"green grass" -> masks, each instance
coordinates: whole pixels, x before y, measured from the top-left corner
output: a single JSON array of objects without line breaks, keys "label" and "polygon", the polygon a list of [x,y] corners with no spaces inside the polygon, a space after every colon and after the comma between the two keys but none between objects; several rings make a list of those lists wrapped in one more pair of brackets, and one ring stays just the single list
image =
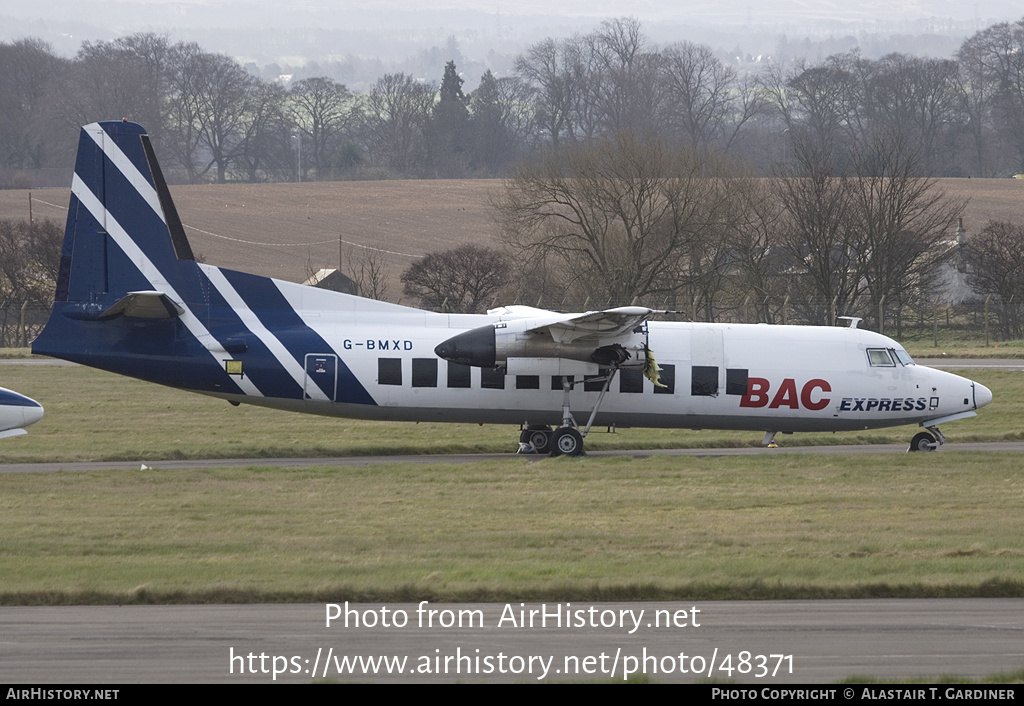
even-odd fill
[{"label": "green grass", "polygon": [[30,348],[4,348],[0,347],[0,359],[26,359],[31,358],[44,359],[44,356],[32,356]]},{"label": "green grass", "polygon": [[1017,454],[950,453],[853,457],[768,456],[735,458],[559,459],[454,465],[383,464],[366,467],[250,468],[169,471],[0,475],[0,603],[395,600],[569,600],[1024,595],[1024,483]]},{"label": "green grass", "polygon": [[[27,436],[0,441],[0,461],[139,460],[158,470],[0,475],[0,603],[204,602],[305,600],[569,600],[1024,595],[1024,482],[1020,453],[957,453],[954,445],[936,454],[807,457],[767,451],[754,457],[694,458],[508,460],[465,464],[381,464],[365,467],[250,468],[159,471],[160,458],[303,456],[513,450],[516,427],[366,422],[313,417],[227,403],[84,368],[5,365],[3,385],[40,399],[48,412]],[[1013,371],[977,370],[970,374],[994,390],[996,400],[976,417],[942,427],[951,441],[1024,439],[1024,375]],[[757,445],[761,434],[632,429],[589,437],[589,448]],[[782,443],[906,442],[915,427],[860,433],[781,436]]]},{"label": "green grass", "polygon": [[987,684],[1017,684],[1024,683],[1024,669],[1014,671],[990,674],[977,678],[972,678],[955,675],[946,674],[936,677],[919,677],[904,679],[893,679],[880,680],[874,677],[859,675],[851,676],[838,683],[847,684],[976,684],[980,685]]},{"label": "green grass", "polygon": [[[236,408],[223,401],[82,367],[24,366],[14,364],[1,367],[2,385],[38,399],[47,410],[43,420],[30,428],[28,435],[0,442],[0,462],[137,460],[147,462],[161,459],[299,457],[439,453],[512,452],[517,448],[518,426],[504,425],[375,422],[310,416],[244,405]],[[995,400],[974,418],[942,426],[950,441],[996,441],[1024,439],[1024,375],[1016,371],[972,370],[967,374],[994,390]],[[611,435],[598,425],[586,441],[588,450],[759,446],[763,435],[757,432],[697,431],[682,429],[621,429]],[[918,427],[911,426],[859,432],[779,435],[781,446],[878,443],[907,443]]]},{"label": "green grass", "polygon": [[940,343],[937,348],[929,339],[928,341],[904,342],[905,347],[914,359],[956,358],[979,359],[993,358],[998,359],[1009,359],[1024,358],[1024,341],[993,342],[986,348],[983,343],[959,342]]}]

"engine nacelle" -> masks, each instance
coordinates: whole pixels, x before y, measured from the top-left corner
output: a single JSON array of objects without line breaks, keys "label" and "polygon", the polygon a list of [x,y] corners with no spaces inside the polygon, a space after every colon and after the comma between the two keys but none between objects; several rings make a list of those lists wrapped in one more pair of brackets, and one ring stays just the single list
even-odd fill
[{"label": "engine nacelle", "polygon": [[514,320],[487,325],[461,333],[439,344],[435,349],[436,355],[450,362],[485,368],[507,367],[508,358],[559,358],[594,363],[602,367],[643,367],[646,361],[645,354],[647,342],[646,327],[615,336],[590,336],[574,338],[567,336],[558,341],[549,328],[542,326],[538,328],[536,320]]}]

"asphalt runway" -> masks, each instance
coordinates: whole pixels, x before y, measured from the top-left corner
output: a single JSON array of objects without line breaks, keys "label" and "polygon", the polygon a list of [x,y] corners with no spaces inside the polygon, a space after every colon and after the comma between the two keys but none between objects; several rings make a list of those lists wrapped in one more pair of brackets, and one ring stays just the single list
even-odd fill
[{"label": "asphalt runway", "polygon": [[[325,604],[280,605],[0,607],[0,683],[238,683],[307,682],[317,679],[387,682],[452,682],[621,681],[628,671],[645,672],[655,682],[692,682],[710,678],[744,684],[827,683],[862,674],[886,681],[912,677],[935,679],[942,675],[977,677],[1017,670],[1024,664],[1024,599],[926,599],[918,600],[868,600],[599,603],[424,604],[363,604],[348,605],[349,625],[345,625],[345,603],[336,607],[337,618],[327,627]],[[373,665],[364,660],[384,657],[400,661]],[[542,626],[541,610],[549,614]]]},{"label": "asphalt runway", "polygon": [[[0,474],[23,473],[82,472],[108,470],[139,470],[142,465],[161,470],[224,467],[271,467],[280,468],[322,466],[365,466],[389,463],[446,464],[511,461],[530,462],[548,458],[548,455],[500,453],[484,454],[391,455],[308,458],[230,458],[218,459],[117,461],[99,462],[61,462],[0,464]],[[831,454],[850,455],[902,453],[907,451],[907,444],[869,444],[863,445],[807,446],[782,447],[774,449],[759,447],[595,451],[587,452],[587,458],[644,458],[654,456],[682,456],[705,457],[799,454]],[[947,443],[937,453],[953,451],[985,451],[1024,452],[1024,442],[982,442],[978,443]]]}]

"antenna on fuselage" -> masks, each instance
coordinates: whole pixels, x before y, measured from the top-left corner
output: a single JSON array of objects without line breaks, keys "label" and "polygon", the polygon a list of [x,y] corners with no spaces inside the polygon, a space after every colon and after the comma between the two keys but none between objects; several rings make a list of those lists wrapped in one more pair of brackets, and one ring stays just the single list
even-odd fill
[{"label": "antenna on fuselage", "polygon": [[844,316],[838,316],[837,319],[840,320],[846,320],[850,322],[848,328],[857,329],[859,322],[863,320],[862,317]]}]

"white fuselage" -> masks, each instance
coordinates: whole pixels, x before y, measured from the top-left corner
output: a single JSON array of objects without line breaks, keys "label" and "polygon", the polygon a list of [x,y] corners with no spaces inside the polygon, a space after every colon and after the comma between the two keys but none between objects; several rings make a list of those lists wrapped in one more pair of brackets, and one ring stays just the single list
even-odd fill
[{"label": "white fuselage", "polygon": [[[657,387],[636,370],[618,372],[601,407],[596,423],[603,425],[783,431],[837,431],[915,424],[971,412],[992,399],[986,387],[952,374],[913,364],[898,342],[860,328],[649,322],[649,343],[667,387]],[[306,365],[306,376],[329,375],[341,361],[374,399],[377,405],[347,404],[343,388],[330,399],[278,400],[224,395],[240,401],[334,416],[417,421],[559,424],[563,394],[559,374],[577,378],[598,374],[598,365],[560,359],[518,359],[500,371],[453,365],[435,355],[435,346],[461,332],[515,317],[508,316],[439,314],[275,282],[304,322],[328,343],[330,350],[308,352],[326,358],[319,372],[315,364]],[[569,397],[573,414],[589,413],[599,396],[600,383],[585,386],[577,382]]]}]

